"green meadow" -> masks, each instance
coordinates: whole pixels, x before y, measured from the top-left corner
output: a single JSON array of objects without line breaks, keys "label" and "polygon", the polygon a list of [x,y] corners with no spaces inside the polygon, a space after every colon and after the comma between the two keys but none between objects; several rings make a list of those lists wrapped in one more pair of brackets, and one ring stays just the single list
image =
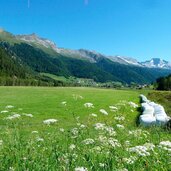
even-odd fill
[{"label": "green meadow", "polygon": [[144,170],[154,171],[159,170],[163,171],[171,170],[171,137],[169,131],[162,127],[155,127],[145,128],[138,125],[138,116],[141,114],[139,94],[143,94],[147,95],[150,91],[132,90],[98,89],[92,88],[67,88],[21,87],[0,87],[0,170],[14,170],[18,171],[22,170],[49,171],[57,170],[62,171],[99,171],[118,171],[135,170],[139,171]]}]

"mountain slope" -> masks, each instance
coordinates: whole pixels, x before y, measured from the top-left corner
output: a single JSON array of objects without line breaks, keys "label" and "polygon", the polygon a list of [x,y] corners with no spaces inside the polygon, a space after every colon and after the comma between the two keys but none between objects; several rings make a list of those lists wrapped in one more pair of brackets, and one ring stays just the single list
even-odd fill
[{"label": "mountain slope", "polygon": [[16,59],[26,68],[33,72],[37,73],[48,73],[60,76],[66,76],[64,77],[74,76],[80,78],[88,78],[93,79],[98,82],[117,81],[130,84],[132,82],[138,83],[140,84],[149,83],[153,81],[160,76],[164,76],[171,73],[171,70],[154,68],[143,67],[143,65],[137,61],[131,58],[117,56],[115,57],[109,57],[94,51],[84,50],[85,49],[75,50],[71,50],[62,48],[58,48],[53,42],[43,38],[41,38],[34,34],[28,35],[19,35],[15,36],[10,33],[4,31],[0,31],[0,46],[10,53],[15,55]]},{"label": "mountain slope", "polygon": [[171,63],[167,61],[163,60],[159,58],[152,58],[151,60],[143,62],[141,64],[146,67],[153,68],[160,68],[171,69]]},{"label": "mountain slope", "polygon": [[135,59],[126,57],[116,56],[108,56],[107,58],[114,62],[120,63],[121,64],[130,65],[141,66],[141,64]]},{"label": "mountain slope", "polygon": [[131,65],[124,65],[112,62],[111,61],[106,59],[103,59],[97,63],[97,65],[107,72],[111,73],[111,74],[116,76],[118,78],[122,78],[120,79],[125,81],[124,82],[129,84],[132,82],[138,83],[140,84],[149,83],[154,81],[159,77],[163,75],[166,75],[170,73],[171,72],[170,70],[166,70],[153,68],[154,69],[149,68],[145,68]]},{"label": "mountain slope", "polygon": [[58,54],[55,59],[53,58],[44,52],[29,45],[25,44],[21,43],[23,44],[16,44],[9,48],[18,56],[19,56],[22,61],[27,65],[31,67],[34,71],[41,72],[51,73],[57,75],[68,77],[69,76],[73,76],[83,78],[94,78],[96,77],[95,81],[100,81],[102,82],[110,80],[114,80],[115,78],[114,76],[102,70],[95,65],[86,61],[70,58]]},{"label": "mountain slope", "polygon": [[1,78],[2,76],[5,77],[13,77],[26,78],[26,74],[28,71],[19,63],[20,62],[16,60],[15,56],[10,56],[4,49],[0,47],[0,74]]},{"label": "mountain slope", "polygon": [[96,59],[96,63],[91,63],[87,61],[72,58],[58,54],[57,53],[56,58],[50,56],[39,49],[37,49],[32,46],[23,43],[21,44],[15,44],[15,45],[11,47],[11,50],[27,65],[31,67],[34,71],[39,72],[44,72],[67,77],[69,76],[73,76],[81,78],[91,78],[99,82],[114,81],[118,81],[122,82],[127,83],[135,82],[143,84],[144,83],[149,83],[159,77],[168,73],[170,72],[167,70],[163,70],[138,67],[135,67],[131,65],[124,65],[113,62],[108,59],[94,56],[94,59]]},{"label": "mountain slope", "polygon": [[158,68],[171,69],[171,62],[166,61],[158,58],[152,58],[151,60],[143,62],[139,62],[135,59],[129,57],[117,56],[107,56],[94,51],[87,50],[83,49],[78,50],[74,50],[63,48],[58,48],[54,42],[44,38],[39,37],[39,36],[34,33],[29,35],[14,35],[2,29],[0,29],[0,41],[6,41],[10,43],[25,43],[31,45],[40,49],[52,56],[56,56],[57,53],[68,57],[75,58],[79,59],[86,60],[93,63],[98,61],[97,60],[100,58],[107,58],[114,62],[120,63],[121,64],[138,66],[152,68]]}]

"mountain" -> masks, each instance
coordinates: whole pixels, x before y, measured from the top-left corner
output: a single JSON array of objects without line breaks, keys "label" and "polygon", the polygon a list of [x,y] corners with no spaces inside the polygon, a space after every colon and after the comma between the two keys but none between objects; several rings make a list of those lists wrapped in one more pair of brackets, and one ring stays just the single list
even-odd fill
[{"label": "mountain", "polygon": [[121,64],[129,65],[142,66],[137,60],[132,58],[119,56],[110,56],[106,57],[108,58],[114,62],[117,62]]},{"label": "mountain", "polygon": [[23,35],[14,35],[10,33],[0,29],[0,46],[11,59],[14,55],[17,62],[18,60],[21,65],[28,70],[25,72],[30,74],[32,78],[41,79],[38,74],[44,73],[55,74],[53,75],[69,77],[72,76],[80,78],[86,78],[95,80],[97,82],[104,82],[113,81],[125,83],[129,84],[133,82],[141,84],[149,83],[156,80],[156,78],[170,74],[171,70],[167,68],[162,68],[158,66],[160,68],[150,67],[146,67],[144,63],[143,64],[139,62],[132,58],[117,56],[107,56],[97,52],[89,50],[82,49],[76,50],[61,48],[57,47],[54,42],[44,38],[40,38],[37,34]]},{"label": "mountain", "polygon": [[17,35],[15,36],[17,40],[22,41],[31,45],[33,45],[42,49],[43,50],[47,50],[45,51],[46,53],[48,48],[48,50],[52,50],[61,55],[73,58],[81,59],[82,60],[86,60],[92,63],[96,62],[96,59],[101,56],[102,57],[107,57],[101,54],[94,51],[91,51],[82,49],[78,50],[74,50],[63,48],[58,48],[54,42],[47,39],[41,38],[37,35],[34,32],[33,34],[27,35]]},{"label": "mountain", "polygon": [[0,76],[3,77],[1,76],[8,77],[15,77],[26,78],[26,75],[28,72],[22,65],[17,59],[16,61],[16,57],[11,54],[10,56],[3,48],[0,48]]},{"label": "mountain", "polygon": [[145,67],[154,68],[160,68],[171,69],[171,63],[167,61],[163,60],[159,58],[152,58],[151,60],[140,63]]},{"label": "mountain", "polygon": [[50,52],[51,55],[57,53],[66,56],[79,59],[86,60],[93,63],[98,61],[97,60],[100,58],[107,58],[114,62],[127,65],[132,65],[144,67],[153,68],[160,68],[171,69],[171,62],[166,61],[158,58],[152,58],[151,60],[142,62],[139,62],[135,59],[130,57],[120,56],[109,56],[93,51],[83,49],[75,50],[70,49],[62,48],[57,47],[55,43],[53,41],[43,38],[40,37],[34,33],[33,33],[29,35],[14,35],[2,29],[0,29],[0,40],[5,41],[7,40],[8,42],[19,43],[23,42],[41,49],[48,53]]},{"label": "mountain", "polygon": [[[39,36],[34,33],[33,34],[27,35],[17,35],[15,36],[18,41],[22,41],[31,45],[33,45],[43,50],[47,49],[52,50],[62,55],[74,58],[76,58],[84,60],[88,60],[88,61],[93,63],[98,61],[101,58],[107,58],[114,62],[127,65],[132,65],[144,67],[153,68],[160,68],[171,69],[171,63],[167,61],[158,58],[154,58],[148,61],[143,62],[139,62],[135,59],[130,57],[118,56],[107,56],[99,53],[95,51],[86,50],[84,49],[74,50],[63,48],[58,48],[54,42],[44,38],[40,38]],[[12,37],[13,37],[11,33],[10,35]]]},{"label": "mountain", "polygon": [[34,33],[33,34],[27,35],[16,35],[15,37],[16,39],[27,43],[31,45],[34,45],[38,47],[42,46],[42,47],[51,49],[57,52],[58,52],[58,49],[55,43],[54,42],[44,38],[40,38],[39,36]]}]

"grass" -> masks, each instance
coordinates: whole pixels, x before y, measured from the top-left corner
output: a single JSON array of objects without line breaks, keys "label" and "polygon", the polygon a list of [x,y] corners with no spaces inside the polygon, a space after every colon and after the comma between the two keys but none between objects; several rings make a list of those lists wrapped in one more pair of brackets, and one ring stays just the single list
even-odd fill
[{"label": "grass", "polygon": [[[23,109],[25,113],[31,113],[35,116],[35,120],[46,119],[50,117],[54,117],[61,120],[61,123],[64,123],[64,126],[68,125],[72,125],[71,118],[73,118],[73,114],[74,114],[86,119],[87,113],[99,113],[99,108],[103,108],[107,109],[109,105],[115,104],[122,100],[130,101],[134,101],[135,103],[139,103],[139,93],[135,91],[129,91],[107,90],[103,89],[83,88],[42,88],[38,87],[33,88],[17,87],[2,87],[0,90],[1,95],[0,99],[1,103],[0,110],[4,110],[5,106],[10,104],[14,106],[13,112],[19,112],[18,109],[21,108]],[[95,108],[87,111],[83,104],[87,102],[90,102],[94,104]],[[67,107],[68,109],[61,105],[61,101],[68,101]],[[72,97],[80,95],[84,98],[82,100],[78,97]],[[127,111],[124,107],[122,113],[127,113]],[[132,113],[129,117],[133,118]],[[138,114],[134,113],[134,117]],[[78,98],[77,100],[74,98]]]},{"label": "grass", "polygon": [[[137,108],[133,108],[129,103],[130,101],[139,105],[139,95],[142,91],[118,90],[88,88],[58,88],[24,87],[0,87],[0,111],[8,110],[9,112],[0,114],[0,143],[0,170],[61,170],[75,170],[79,171],[90,170],[96,171],[101,170],[105,171],[122,170],[171,170],[169,147],[166,143],[160,144],[163,141],[171,141],[170,133],[162,128],[155,127],[149,128],[143,128],[136,125],[136,119],[139,114]],[[57,123],[47,125],[42,122],[47,119],[58,119]],[[21,117],[9,120],[4,119],[12,115],[17,112]],[[88,102],[93,104],[94,108],[87,108],[83,105]],[[99,112],[100,109],[104,109],[108,112],[108,116]],[[117,110],[111,111],[109,106],[117,107]],[[24,115],[24,113],[33,114],[32,118]],[[11,105],[15,108],[6,109],[6,105]],[[144,147],[145,151],[140,150],[136,151],[136,149]],[[97,127],[96,123],[102,123],[101,127]],[[92,113],[97,114],[97,117],[92,117]],[[133,147],[136,152],[130,152]],[[66,105],[61,103],[66,101]],[[145,95],[149,92],[143,92]]]},{"label": "grass", "polygon": [[165,92],[167,91],[157,91],[153,92],[150,92],[148,95],[149,98],[154,101],[164,106],[168,115],[171,116],[171,92],[169,91]]},{"label": "grass", "polygon": [[14,45],[14,43],[21,43],[22,41],[15,39],[14,40],[14,36],[10,33],[2,30],[0,30],[0,40],[3,41],[9,42],[10,44]]},{"label": "grass", "polygon": [[51,78],[55,80],[64,82],[68,82],[68,79],[63,76],[57,76],[52,74],[46,73],[41,73],[42,76],[45,76]]}]

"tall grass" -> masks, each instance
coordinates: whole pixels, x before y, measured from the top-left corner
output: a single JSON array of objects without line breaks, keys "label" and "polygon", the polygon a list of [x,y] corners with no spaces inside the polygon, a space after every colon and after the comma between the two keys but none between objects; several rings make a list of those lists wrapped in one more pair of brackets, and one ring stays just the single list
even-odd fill
[{"label": "tall grass", "polygon": [[[130,105],[130,101],[139,105],[138,92],[88,89],[49,89],[45,88],[32,89],[24,88],[25,92],[20,89],[14,91],[9,88],[9,92],[0,91],[7,95],[10,91],[14,93],[10,96],[4,96],[4,102],[1,103],[1,110],[7,110],[10,112],[1,114],[0,139],[0,170],[32,170],[39,171],[48,170],[70,171],[75,170],[104,171],[135,170],[139,171],[144,170],[159,170],[164,171],[171,170],[171,140],[170,133],[162,128],[156,127],[144,128],[136,125],[135,120],[138,114],[137,109]],[[43,111],[43,106],[47,112],[46,106],[50,107],[52,102],[54,108],[58,107],[59,114],[50,113],[43,116],[38,112]],[[33,92],[30,96],[35,98],[30,102],[26,103],[27,99],[24,100],[25,95],[29,95],[28,91]],[[7,116],[12,116],[17,112],[21,116],[9,120]],[[42,122],[46,119],[54,119],[59,120],[56,122]],[[13,99],[19,93],[23,101]],[[95,108],[84,105],[87,102],[91,102]],[[109,115],[101,113],[99,109],[104,109]],[[15,105],[10,109],[6,109],[7,104]],[[33,117],[24,114],[32,111]],[[37,102],[37,112],[33,102]],[[45,102],[43,97],[50,100]],[[40,101],[44,101],[43,105],[40,104]],[[34,94],[40,94],[39,98]],[[17,110],[23,106],[22,110]],[[113,109],[108,107],[113,105]],[[65,122],[66,114],[67,113],[67,118]],[[65,99],[66,103],[62,103]],[[52,112],[54,110],[48,109]],[[128,95],[127,98],[124,94]],[[113,99],[107,99],[113,97]],[[32,104],[32,109],[30,104]]]}]

